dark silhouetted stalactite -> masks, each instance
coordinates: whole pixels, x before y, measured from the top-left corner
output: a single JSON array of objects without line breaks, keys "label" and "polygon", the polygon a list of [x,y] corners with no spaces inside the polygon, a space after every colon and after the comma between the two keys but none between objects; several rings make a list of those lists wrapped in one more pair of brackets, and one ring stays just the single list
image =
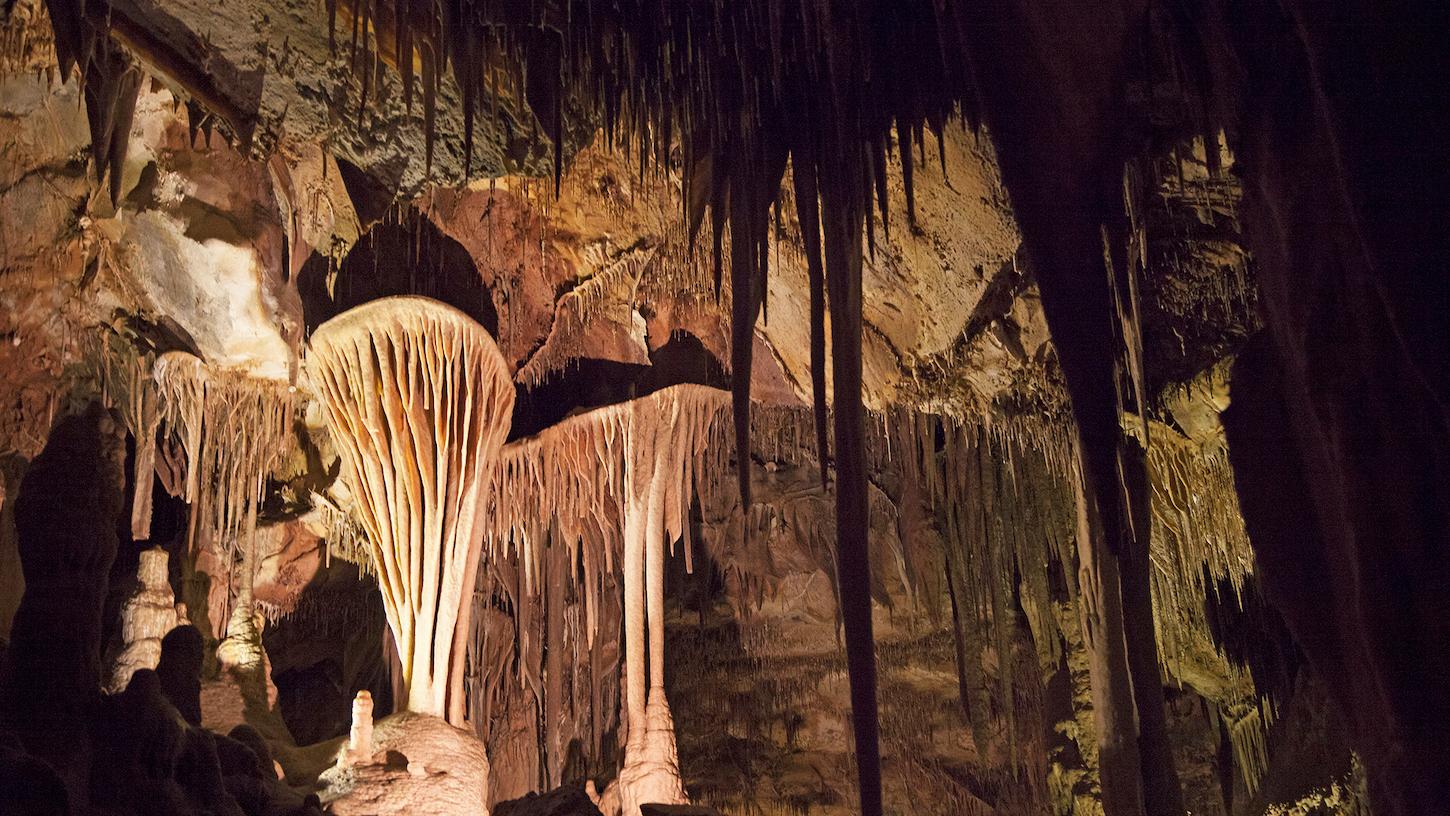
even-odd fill
[{"label": "dark silhouetted stalactite", "polygon": [[818,187],[813,151],[803,145],[794,149],[795,163],[792,170],[796,206],[808,269],[811,327],[810,332],[813,409],[816,432],[817,454],[823,491],[827,488],[830,455],[829,442],[828,408],[826,399],[825,276],[821,245]]},{"label": "dark silhouetted stalactite", "polygon": [[[842,189],[828,188],[822,191],[827,285],[833,318],[831,327],[834,401],[838,578],[850,678],[852,710],[863,814],[882,813],[874,647],[872,631],[868,531],[869,498],[865,462],[865,418],[861,398],[862,351],[860,235],[864,218],[859,196],[841,195]],[[848,172],[860,163],[846,161],[844,167],[826,167],[827,172]]]},{"label": "dark silhouetted stalactite", "polygon": [[109,37],[109,11],[105,2],[84,3],[67,0],[48,0],[47,4],[56,34],[55,43],[57,57],[62,76],[69,76],[73,68],[80,71],[91,134],[91,151],[97,178],[103,180],[110,171],[109,189],[113,205],[119,200],[122,165],[125,158],[137,95],[142,76],[131,57]]}]

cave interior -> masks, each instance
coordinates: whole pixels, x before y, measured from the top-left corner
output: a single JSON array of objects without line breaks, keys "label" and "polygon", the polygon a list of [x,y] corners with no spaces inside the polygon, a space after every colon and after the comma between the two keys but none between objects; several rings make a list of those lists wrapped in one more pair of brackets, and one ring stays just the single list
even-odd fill
[{"label": "cave interior", "polygon": [[0,0],[0,814],[299,814],[690,815],[1416,816],[1450,811],[1450,6],[1431,0],[327,0]]}]

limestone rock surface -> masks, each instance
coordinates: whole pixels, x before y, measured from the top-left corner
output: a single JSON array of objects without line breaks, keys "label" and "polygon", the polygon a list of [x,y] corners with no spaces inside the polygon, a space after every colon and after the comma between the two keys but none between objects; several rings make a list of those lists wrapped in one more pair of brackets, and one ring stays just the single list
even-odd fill
[{"label": "limestone rock surface", "polygon": [[440,718],[405,711],[377,721],[373,727],[370,761],[351,765],[341,763],[323,774],[320,780],[326,785],[322,795],[333,813],[343,816],[404,816],[408,814],[433,813],[486,816],[489,764],[483,744],[475,736],[449,725]]}]

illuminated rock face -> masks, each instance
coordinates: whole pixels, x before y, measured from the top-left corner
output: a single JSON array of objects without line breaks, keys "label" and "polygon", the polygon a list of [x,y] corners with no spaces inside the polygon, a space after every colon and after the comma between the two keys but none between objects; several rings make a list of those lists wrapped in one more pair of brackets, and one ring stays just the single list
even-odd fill
[{"label": "illuminated rock face", "polygon": [[[1444,133],[1445,76],[1421,65],[1437,7],[1409,2],[1366,20],[1360,5],[1198,3],[1166,31],[1136,3],[938,3],[937,9],[982,15],[959,35],[975,53],[975,92],[1000,150],[954,126],[943,133],[943,168],[918,160],[913,183],[889,170],[878,192],[898,215],[914,183],[915,224],[875,222],[874,253],[862,260],[862,395],[869,407],[937,413],[953,501],[1025,482],[1020,457],[989,463],[955,431],[1003,411],[1068,416],[1067,386],[1086,442],[1072,529],[1047,552],[992,538],[1042,508],[919,506],[937,488],[874,462],[857,509],[868,506],[872,577],[850,599],[873,598],[878,639],[895,644],[906,605],[934,610],[948,672],[887,666],[882,682],[912,674],[944,709],[976,701],[962,722],[937,723],[956,752],[999,770],[1039,757],[1013,747],[1016,695],[1031,702],[1034,672],[1086,702],[1052,724],[1077,735],[1085,764],[1053,770],[1054,795],[1091,812],[1100,778],[1114,777],[1110,809],[1135,812],[1138,772],[1169,752],[1149,734],[1139,761],[1130,755],[1138,728],[1154,732],[1159,669],[1216,704],[1245,795],[1274,774],[1275,747],[1242,699],[1270,676],[1224,660],[1262,660],[1268,632],[1235,528],[1232,483],[1244,492],[1266,585],[1364,754],[1379,807],[1389,814],[1445,811],[1441,772],[1445,662],[1444,506],[1446,313],[1441,224],[1449,175],[1424,134]],[[460,92],[451,73],[409,112],[387,19],[362,24],[362,53],[347,44],[352,2],[340,2],[339,52],[330,55],[323,8],[306,0],[147,3],[0,3],[0,386],[0,632],[7,632],[26,583],[42,598],[48,577],[21,578],[12,520],[21,470],[110,357],[114,343],[272,376],[282,392],[295,382],[305,333],[303,281],[338,303],[338,260],[395,203],[457,243],[493,308],[506,376],[532,397],[530,434],[573,414],[686,381],[722,384],[731,352],[729,285],[717,294],[704,255],[717,225],[705,224],[691,259],[681,209],[699,208],[680,173],[699,157],[665,142],[658,169],[583,143],[596,125],[557,96],[533,59],[534,81],[486,89],[502,111],[479,112],[475,164],[499,182],[437,188],[426,176],[431,131],[434,180],[463,183]],[[467,712],[478,734],[510,742],[510,786],[620,773],[610,809],[676,796],[692,770],[673,766],[670,736],[689,754],[688,711],[665,708],[659,645],[662,548],[691,527],[689,501],[655,519],[655,459],[592,435],[553,462],[578,473],[615,454],[641,477],[626,496],[623,465],[581,491],[552,493],[494,541],[497,570],[440,606],[459,608],[457,623],[396,624],[442,637],[447,661],[471,654]],[[830,585],[829,496],[773,495],[703,524],[741,629],[786,657],[827,660],[840,591]],[[1153,540],[1122,579],[1135,665],[1101,663],[1120,639],[1100,591],[1118,582],[1095,525],[1118,525],[1125,409],[1163,419],[1163,389],[1229,354],[1262,322],[1264,330],[1234,376],[1233,473],[1186,446],[1215,425],[1172,408],[1136,489],[1154,503]],[[795,205],[759,230],[767,316],[735,335],[755,349],[752,393],[775,407],[802,403],[826,364],[810,358],[811,293]],[[319,432],[294,472],[253,463],[244,474],[207,470],[219,497],[251,491],[271,521],[327,512],[304,522],[357,541],[362,492],[335,478],[338,444],[282,397],[271,417],[288,437],[295,418]],[[82,84],[47,72],[57,60],[47,11],[114,5],[117,37],[150,74],[92,75],[93,109],[115,113],[91,145]],[[1144,142],[1122,132],[1117,100],[1145,97],[1212,137],[1220,124],[1243,157],[1247,202],[1199,144],[1140,150],[1126,186],[1135,211],[1123,212],[1122,151]],[[174,486],[196,478],[174,430],[130,426],[137,439],[132,537],[146,538],[152,470]],[[219,530],[197,558],[213,580],[212,624],[228,621],[237,527],[191,488],[191,517]],[[1121,46],[1143,33],[1164,42],[1173,82],[1117,85],[1140,68]],[[456,720],[455,667],[414,683],[416,636],[404,659],[422,706]],[[572,165],[555,196],[544,181],[554,152],[530,131],[560,135],[529,106],[562,111]],[[1141,332],[1143,360],[1119,361],[1150,392],[1122,402],[1112,349]],[[137,636],[166,625],[163,582],[153,582],[128,622]],[[1267,283],[1262,317],[1247,294],[1199,296],[1244,285],[1244,239]],[[869,148],[893,158],[924,154],[908,122]],[[934,62],[937,36],[876,66],[902,82],[914,58]],[[796,712],[842,743],[838,700]],[[373,254],[378,267],[434,285],[425,265]],[[1119,292],[1104,291],[1103,224],[1118,254]],[[981,548],[952,563],[942,542],[971,527]],[[891,33],[925,26],[907,2],[890,5]],[[1223,36],[1195,10],[1249,15]],[[747,529],[776,545],[763,551],[719,545]],[[262,439],[256,428],[218,425],[223,445]],[[688,340],[698,373],[664,363]],[[157,710],[145,680],[125,709]],[[1087,767],[1096,715],[1102,752],[1116,758]],[[1163,249],[1190,233],[1204,242],[1188,253]],[[1143,319],[1129,270],[1142,260]],[[148,665],[149,633],[124,660]],[[1178,88],[1224,69],[1213,89]],[[1153,135],[1181,136],[1152,111]],[[802,465],[753,452],[783,473]],[[1200,620],[1206,599],[1226,617]],[[139,88],[133,111],[116,89]],[[1157,200],[1192,203],[1166,214]]]},{"label": "illuminated rock face", "polygon": [[468,816],[487,816],[489,764],[484,747],[476,737],[431,716],[405,712],[378,721],[372,726],[369,747],[358,744],[341,752],[349,758],[323,774],[320,781],[326,786],[322,794],[332,812],[344,816],[403,816],[421,813],[456,813]]}]

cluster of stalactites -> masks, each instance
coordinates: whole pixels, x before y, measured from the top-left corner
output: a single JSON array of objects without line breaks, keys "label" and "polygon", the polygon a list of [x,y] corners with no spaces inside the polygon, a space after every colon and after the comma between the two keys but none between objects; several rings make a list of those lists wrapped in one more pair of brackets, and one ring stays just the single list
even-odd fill
[{"label": "cluster of stalactites", "polygon": [[555,308],[554,325],[546,342],[517,373],[516,381],[527,388],[534,389],[555,373],[564,369],[574,361],[591,356],[585,337],[586,328],[598,316],[625,327],[633,327],[637,288],[641,277],[653,258],[654,252],[641,252],[630,253],[561,297]]},{"label": "cluster of stalactites", "polygon": [[312,497],[312,507],[319,517],[324,530],[323,537],[326,543],[328,558],[336,557],[355,564],[363,574],[375,573],[376,567],[371,554],[369,540],[354,507],[341,508],[326,496],[314,493]]},{"label": "cluster of stalactites", "polygon": [[131,529],[133,540],[149,540],[152,505],[153,472],[163,472],[162,484],[192,505],[191,541],[210,541],[226,552],[232,552],[244,534],[249,513],[259,507],[267,476],[285,459],[295,441],[291,429],[294,408],[292,391],[285,381],[253,377],[243,372],[214,368],[192,354],[175,350],[158,356],[116,335],[109,335],[87,357],[106,405],[117,412],[136,443],[136,458]]},{"label": "cluster of stalactites", "polygon": [[292,427],[295,411],[293,390],[287,381],[256,377],[243,372],[213,367],[188,352],[171,351],[157,357],[152,373],[157,387],[163,439],[179,441],[186,478],[178,493],[192,506],[190,541],[209,540],[223,552],[233,553],[248,531],[262,500],[268,475],[287,458],[295,442]]},{"label": "cluster of stalactites", "polygon": [[47,4],[55,37],[54,45],[61,77],[67,78],[76,70],[83,88],[91,136],[91,152],[98,183],[109,175],[109,188],[112,204],[119,199],[122,166],[127,150],[136,100],[145,74],[124,48],[113,39],[110,4],[104,0],[50,0]]},{"label": "cluster of stalactites", "polygon": [[582,565],[586,606],[586,632],[590,644],[597,633],[599,600],[604,574],[616,572],[622,560],[625,515],[630,496],[655,475],[655,451],[664,451],[664,529],[670,543],[689,536],[689,508],[696,491],[711,495],[720,489],[731,446],[725,428],[729,420],[728,395],[715,389],[685,383],[633,401],[602,408],[565,420],[535,436],[506,445],[483,499],[482,514],[489,525],[484,532],[485,550],[490,561],[505,558],[513,547],[524,572],[523,592],[538,593],[546,536],[569,547],[569,563]]},{"label": "cluster of stalactites", "polygon": [[1151,422],[1147,459],[1153,509],[1151,539],[1151,582],[1159,664],[1166,675],[1181,682],[1206,675],[1217,676],[1220,713],[1227,721],[1235,762],[1252,794],[1266,766],[1266,735],[1277,716],[1274,677],[1256,678],[1249,666],[1237,663],[1233,651],[1221,643],[1207,612],[1209,594],[1232,594],[1217,598],[1218,606],[1242,604],[1245,595],[1259,591],[1248,581],[1255,571],[1254,557],[1239,508],[1231,466],[1221,439],[1200,446],[1162,425]]},{"label": "cluster of stalactites", "polygon": [[[910,141],[922,143],[923,123],[939,130],[958,103],[971,107],[974,95],[966,49],[969,15],[954,6],[924,1],[849,3],[827,0],[667,3],[656,0],[539,2],[535,0],[327,0],[332,49],[343,44],[361,81],[364,105],[378,60],[400,70],[405,104],[411,108],[420,75],[426,149],[431,158],[436,101],[443,73],[451,65],[462,97],[466,152],[471,152],[474,120],[482,113],[498,123],[500,98],[524,99],[554,145],[556,168],[560,161],[566,96],[602,117],[608,139],[635,143],[642,158],[666,161],[677,129],[693,161],[706,156],[747,158],[737,148],[787,142],[788,131],[805,131],[785,112],[810,110],[815,140],[875,151],[884,162],[886,132],[897,122]],[[738,175],[746,166],[726,170],[717,163],[715,177]]]},{"label": "cluster of stalactites", "polygon": [[[992,727],[984,712],[1009,710],[994,695],[1011,695],[1013,683],[1035,682],[1037,678],[1013,678],[1009,652],[1016,641],[1014,604],[1020,604],[1044,678],[1061,664],[1063,644],[1077,628],[1076,513],[1072,474],[1075,467],[1074,430],[1070,424],[1037,417],[971,420],[902,409],[870,416],[867,426],[867,456],[870,473],[895,473],[899,552],[894,554],[911,603],[929,602],[932,572],[943,565],[924,544],[928,527],[940,532],[946,548],[946,570],[963,654],[995,653],[1000,672],[990,681],[978,665],[964,667],[962,678],[975,733],[985,741]],[[1181,676],[1176,665],[1190,649],[1199,662],[1215,653],[1204,608],[1207,575],[1238,590],[1253,569],[1253,560],[1238,512],[1232,477],[1221,446],[1201,450],[1176,438],[1166,427],[1155,426],[1148,458],[1153,488],[1153,588],[1162,653],[1159,661],[1169,676]],[[767,460],[800,465],[813,459],[808,410],[758,407],[752,418],[754,448]],[[1221,670],[1244,696],[1227,704],[1242,725],[1247,774],[1255,768],[1249,724],[1269,721],[1273,712],[1257,704],[1252,678],[1221,660]],[[747,585],[759,588],[770,576],[745,576]]]},{"label": "cluster of stalactites", "polygon": [[[156,459],[156,435],[162,419],[156,382],[152,376],[155,354],[141,350],[118,335],[106,333],[98,344],[84,355],[86,365],[99,385],[103,403],[118,414],[135,441],[135,473],[145,475],[152,473]],[[132,507],[131,527],[133,540],[147,540],[150,536],[153,479],[143,477],[135,479]]]},{"label": "cluster of stalactites", "polygon": [[[944,540],[946,577],[959,658],[960,689],[979,751],[987,751],[993,710],[1005,717],[1011,767],[1019,768],[1014,686],[1025,681],[1015,676],[1012,648],[1020,637],[1014,604],[1020,604],[1038,652],[1038,667],[1044,678],[1058,667],[1065,634],[1075,628],[1073,603],[1076,599],[1073,496],[1071,486],[1072,428],[1033,417],[975,423],[903,411],[883,418],[883,427],[871,449],[879,467],[893,466],[901,474],[902,492],[900,519],[901,544],[908,580],[919,579],[931,565],[919,556],[922,530],[912,503],[925,504],[940,522]],[[984,653],[995,654],[998,668],[995,689],[977,658]],[[1067,597],[1057,597],[1051,587],[1067,587]]]}]

